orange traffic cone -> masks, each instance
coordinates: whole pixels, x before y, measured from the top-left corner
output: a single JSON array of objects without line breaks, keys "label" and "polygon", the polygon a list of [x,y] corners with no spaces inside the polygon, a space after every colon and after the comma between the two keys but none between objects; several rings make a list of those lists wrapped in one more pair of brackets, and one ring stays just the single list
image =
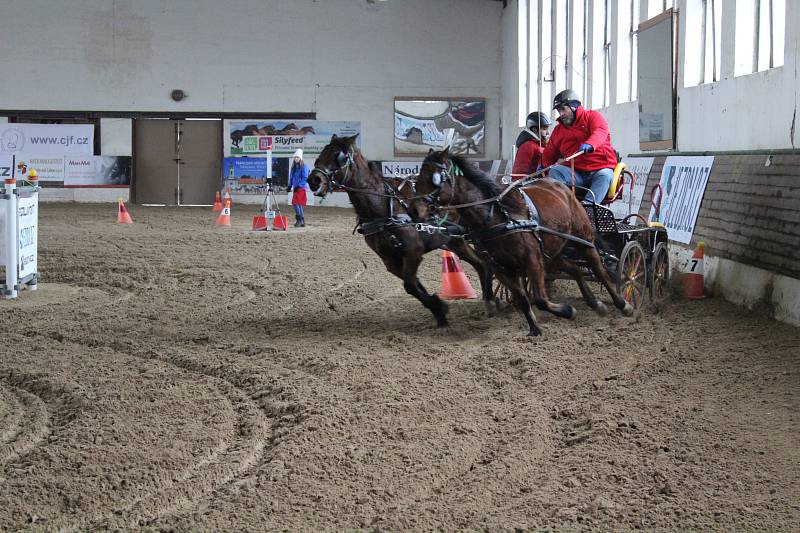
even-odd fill
[{"label": "orange traffic cone", "polygon": [[442,288],[439,297],[446,299],[473,299],[477,298],[476,292],[472,287],[461,266],[458,257],[448,250],[444,250],[442,257]]},{"label": "orange traffic cone", "polygon": [[699,242],[690,262],[688,268],[683,277],[683,296],[690,299],[700,299],[705,298],[704,293],[704,242]]},{"label": "orange traffic cone", "polygon": [[214,223],[218,226],[227,227],[231,227],[230,215],[231,213],[230,200],[226,199],[222,210]]},{"label": "orange traffic cone", "polygon": [[230,205],[232,206],[232,197],[230,193],[230,189],[228,189],[226,188],[224,192],[223,199],[223,204],[225,200],[230,201]]},{"label": "orange traffic cone", "polygon": [[125,206],[122,198],[118,198],[118,206],[117,223],[122,224],[131,224],[133,223],[130,215]]},{"label": "orange traffic cone", "polygon": [[216,191],[215,198],[212,210],[212,212],[218,212],[222,210],[223,209],[223,205],[220,191]]}]

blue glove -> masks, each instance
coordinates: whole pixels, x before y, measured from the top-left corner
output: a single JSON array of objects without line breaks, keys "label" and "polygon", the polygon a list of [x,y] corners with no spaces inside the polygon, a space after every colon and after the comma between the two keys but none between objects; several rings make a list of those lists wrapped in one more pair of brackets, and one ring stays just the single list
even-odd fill
[{"label": "blue glove", "polygon": [[585,153],[589,153],[593,152],[594,149],[592,145],[583,143],[579,148],[579,150]]}]

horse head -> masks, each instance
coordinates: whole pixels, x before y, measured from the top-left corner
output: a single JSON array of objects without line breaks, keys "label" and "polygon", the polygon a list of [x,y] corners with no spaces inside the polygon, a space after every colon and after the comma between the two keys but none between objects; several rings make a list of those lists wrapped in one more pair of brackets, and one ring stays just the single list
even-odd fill
[{"label": "horse head", "polygon": [[324,197],[338,186],[345,185],[353,171],[352,169],[354,156],[358,153],[356,142],[358,134],[348,137],[339,137],[333,133],[329,144],[324,147],[314,163],[314,167],[311,171],[307,182],[315,196]]},{"label": "horse head", "polygon": [[434,212],[441,210],[443,205],[452,203],[455,193],[453,175],[454,167],[449,155],[449,146],[443,150],[437,151],[430,149],[420,168],[420,172],[416,179],[415,184],[417,199],[413,204],[411,209],[413,217],[417,220],[428,220]]}]

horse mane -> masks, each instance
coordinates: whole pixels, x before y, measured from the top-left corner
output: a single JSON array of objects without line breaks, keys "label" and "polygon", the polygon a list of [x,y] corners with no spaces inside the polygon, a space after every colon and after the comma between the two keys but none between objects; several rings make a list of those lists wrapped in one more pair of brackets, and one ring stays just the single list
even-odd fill
[{"label": "horse mane", "polygon": [[[460,170],[464,177],[478,189],[485,198],[490,198],[499,196],[505,189],[487,174],[478,168],[477,165],[469,161],[462,156],[458,155],[450,155],[449,157],[455,166]],[[506,194],[500,202],[509,207],[519,207],[520,200],[516,194]]]}]

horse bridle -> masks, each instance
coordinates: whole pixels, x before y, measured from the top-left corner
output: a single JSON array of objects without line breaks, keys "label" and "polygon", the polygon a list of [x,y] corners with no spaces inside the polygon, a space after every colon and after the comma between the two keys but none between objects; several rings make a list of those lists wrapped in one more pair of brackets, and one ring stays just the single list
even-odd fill
[{"label": "horse bridle", "polygon": [[449,166],[444,163],[432,162],[427,163],[438,169],[432,173],[431,178],[432,183],[435,189],[429,193],[420,197],[430,205],[438,209],[447,209],[440,204],[440,197],[444,183],[449,183],[451,187],[455,187],[455,183],[452,170],[453,170],[452,162]]},{"label": "horse bridle", "polygon": [[[350,174],[350,169],[354,162],[352,149],[349,149],[347,152],[341,151],[336,155],[336,169],[331,169],[315,165],[311,173],[317,172],[326,177],[328,192],[332,192],[337,188],[342,188],[347,189],[346,183]],[[343,177],[339,183],[334,176],[339,172],[343,172]]]}]

